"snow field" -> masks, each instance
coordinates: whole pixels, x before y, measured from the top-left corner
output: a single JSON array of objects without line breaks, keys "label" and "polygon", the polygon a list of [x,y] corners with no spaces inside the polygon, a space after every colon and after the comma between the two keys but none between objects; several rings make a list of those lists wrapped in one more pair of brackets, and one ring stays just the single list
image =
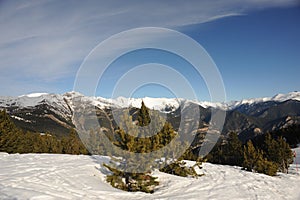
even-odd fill
[{"label": "snow field", "polygon": [[[162,173],[157,170],[153,172],[153,175],[158,177],[160,184],[154,194],[147,194],[139,192],[131,193],[112,188],[105,180],[106,169],[101,167],[102,162],[108,163],[110,158],[101,156],[66,155],[52,154],[14,154],[0,153],[0,199],[29,199],[33,200],[42,199],[110,199],[160,199],[162,200],[173,199],[270,199],[274,200],[278,199],[300,199],[300,172],[296,171],[295,164],[291,165],[290,174],[283,174],[279,173],[278,176],[272,177],[260,174],[243,171],[238,167],[227,166],[204,163],[202,171],[205,175],[198,178],[185,178]],[[300,148],[296,150],[300,152]]]}]

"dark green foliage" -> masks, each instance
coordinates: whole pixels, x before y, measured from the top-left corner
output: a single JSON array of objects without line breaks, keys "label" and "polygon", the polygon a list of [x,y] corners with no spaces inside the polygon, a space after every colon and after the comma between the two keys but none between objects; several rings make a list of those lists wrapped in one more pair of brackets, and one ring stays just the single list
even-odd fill
[{"label": "dark green foliage", "polygon": [[272,176],[276,175],[277,170],[278,168],[275,162],[269,161],[265,158],[264,159],[264,154],[262,150],[258,149],[259,150],[255,149],[250,139],[244,147],[244,159],[243,166],[245,170],[251,171],[253,170],[259,173],[263,173]]},{"label": "dark green foliage", "polygon": [[5,110],[1,111],[0,112],[0,134],[7,132],[12,131],[16,129],[16,127],[12,122],[10,119],[9,115],[7,114]]},{"label": "dark green foliage", "polygon": [[257,151],[253,145],[253,144],[250,139],[244,147],[244,161],[242,166],[247,170],[250,171],[255,168],[257,161],[259,156],[261,156],[261,152],[259,151],[258,153]]},{"label": "dark green foliage", "polygon": [[[195,177],[199,176],[198,175],[194,169],[193,167],[189,167],[185,166],[185,162],[183,161],[176,161],[160,169],[161,172],[169,173],[170,174],[185,177],[190,176]],[[197,164],[200,168],[201,163],[197,163]]]},{"label": "dark green foliage", "polygon": [[[300,125],[298,124],[294,124],[290,126],[289,126],[286,128],[280,129],[267,133],[271,135],[271,137],[276,139],[281,137],[284,138],[285,142],[287,143],[293,148],[297,147],[297,143],[298,145],[300,142]],[[259,135],[252,139],[255,146],[263,144],[265,139],[265,135]]]},{"label": "dark green foliage", "polygon": [[[163,127],[161,131],[154,135],[150,137],[135,137],[131,135],[126,133],[123,129],[117,129],[115,132],[116,141],[114,143],[115,145],[120,147],[124,150],[137,153],[148,153],[154,151],[163,147],[169,143],[176,135],[170,123],[166,122]],[[135,128],[131,129],[129,130],[135,130],[133,129]]]},{"label": "dark green foliage", "polygon": [[230,133],[228,138],[228,142],[224,147],[223,151],[225,152],[226,158],[225,160],[226,164],[233,165],[238,165],[243,162],[242,147],[242,143],[239,139],[237,134],[235,133]]},{"label": "dark green foliage", "polygon": [[288,174],[289,163],[290,165],[293,160],[291,148],[281,136],[276,139],[271,136],[273,135],[269,133],[262,139],[258,140],[256,139],[254,144],[250,140],[244,145],[237,141],[237,136],[231,134],[228,139],[228,142],[225,144],[218,143],[213,150],[207,157],[208,161],[213,163],[234,165],[243,166],[243,168],[249,171],[254,171],[272,176],[276,175],[277,170]]},{"label": "dark green foliage", "polygon": [[221,144],[217,145],[207,157],[208,161],[213,163],[230,165],[234,165],[241,166],[243,162],[243,147],[242,143],[238,138],[237,134],[235,133],[230,133],[227,140],[225,144]]},{"label": "dark green foliage", "polygon": [[149,125],[151,121],[149,113],[149,109],[145,106],[144,102],[142,100],[142,103],[141,107],[139,111],[138,118],[138,125],[142,127],[144,126],[148,126]]},{"label": "dark green foliage", "polygon": [[[179,145],[175,142],[170,142],[178,136],[169,122],[164,122],[164,121],[157,111],[150,112],[142,101],[142,106],[137,115],[137,121],[133,121],[132,116],[130,116],[126,110],[122,113],[119,114],[120,118],[120,126],[114,132],[114,138],[111,142],[122,150],[137,154],[131,154],[131,156],[126,156],[122,155],[122,151],[116,152],[116,156],[121,156],[124,160],[124,166],[122,171],[117,170],[112,167],[106,166],[114,173],[107,176],[107,181],[114,187],[128,191],[140,191],[153,193],[154,187],[158,184],[153,177],[150,176],[149,173],[153,167],[161,168],[161,164],[157,163],[157,166],[153,166],[146,154],[159,150],[164,147],[164,155],[160,155],[166,159],[164,160],[173,160],[177,154],[185,149],[185,145]],[[182,163],[178,161],[162,168],[161,171],[181,176],[198,176],[192,167],[185,167]],[[142,170],[146,170],[146,173],[134,173]],[[157,131],[156,127],[161,127],[161,129]],[[150,115],[151,117],[151,124],[150,121]]]},{"label": "dark green foliage", "polygon": [[276,140],[272,138],[271,134],[267,133],[265,137],[263,149],[264,150],[266,154],[266,158],[271,161],[277,164],[278,166],[279,171],[286,173],[288,172],[289,163],[290,165],[293,161],[293,157],[292,152],[289,146],[282,137],[280,137]]},{"label": "dark green foliage", "polygon": [[[135,153],[147,153],[155,151],[164,147],[172,141],[177,135],[172,126],[169,122],[163,123],[163,119],[159,115],[157,111],[152,111],[151,116],[152,120],[150,124],[149,110],[142,101],[142,106],[138,113],[137,119],[139,119],[136,124],[133,122],[132,118],[126,111],[121,114],[120,119],[121,122],[119,127],[115,130],[114,135],[114,139],[112,142],[115,146],[119,147],[123,150]],[[160,130],[156,130],[157,126],[162,128]],[[145,126],[142,128],[138,126]],[[124,131],[127,130],[128,132]]]},{"label": "dark green foliage", "polygon": [[66,136],[61,140],[55,136],[48,133],[43,134],[28,132],[24,132],[16,127],[12,122],[9,117],[5,111],[0,111],[0,151],[4,152],[13,153],[57,153],[80,154],[86,154],[88,153],[84,146],[81,142],[77,135],[77,133],[73,130],[71,130],[70,135]]},{"label": "dark green foliage", "polygon": [[85,147],[82,143],[78,137],[78,136],[75,130],[72,129],[69,134],[68,136],[64,136],[61,141],[62,147],[62,153],[67,154],[88,154],[88,152]]},{"label": "dark green foliage", "polygon": [[179,159],[180,160],[185,160],[198,161],[202,161],[204,160],[200,157],[199,157],[197,153],[193,152],[193,150],[190,146],[188,149],[186,149],[184,153],[183,153]]},{"label": "dark green foliage", "polygon": [[134,192],[139,191],[149,193],[153,193],[154,191],[154,187],[160,184],[156,181],[157,177],[152,177],[150,174],[146,173],[130,173],[117,170],[110,166],[106,165],[103,166],[107,167],[113,174],[109,175],[107,175],[107,182],[108,182],[114,187],[125,191]]},{"label": "dark green foliage", "polygon": [[270,176],[275,176],[277,172],[278,168],[276,164],[277,163],[271,162],[273,161],[268,161],[266,158],[260,157],[257,162],[257,165],[255,170],[259,173],[263,173]]},{"label": "dark green foliage", "polygon": [[295,124],[290,126],[289,127],[278,130],[271,133],[272,135],[272,137],[280,137],[285,138],[286,142],[292,147],[297,147],[297,143],[298,145],[300,142],[300,126],[299,124]]}]

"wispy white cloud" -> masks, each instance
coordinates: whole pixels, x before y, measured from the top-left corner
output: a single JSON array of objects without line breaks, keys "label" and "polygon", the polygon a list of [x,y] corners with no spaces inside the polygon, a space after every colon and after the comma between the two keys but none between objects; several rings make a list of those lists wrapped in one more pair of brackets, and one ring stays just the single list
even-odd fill
[{"label": "wispy white cloud", "polygon": [[[215,20],[225,17],[246,14],[248,11],[273,7],[289,6],[297,3],[299,0],[246,0],[242,1],[234,0],[229,0],[225,1],[221,0],[213,1],[207,0],[183,1],[179,0],[167,1],[140,1],[136,0],[126,1],[119,1],[115,0],[109,1],[42,1],[34,0],[32,1],[1,1],[0,6],[0,78],[14,82],[14,79],[18,79],[14,87],[16,88],[22,88],[22,77],[33,80],[32,85],[34,85],[34,80],[44,81],[50,83],[68,76],[75,73],[80,63],[93,47],[106,38],[113,34],[132,28],[147,26],[153,26],[173,28]],[[3,94],[12,93],[20,93],[10,87],[9,91],[2,90]]]}]

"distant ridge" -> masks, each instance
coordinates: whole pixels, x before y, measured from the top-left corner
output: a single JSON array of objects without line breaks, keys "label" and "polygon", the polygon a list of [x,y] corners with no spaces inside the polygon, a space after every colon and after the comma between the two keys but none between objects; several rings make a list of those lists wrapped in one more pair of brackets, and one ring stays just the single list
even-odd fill
[{"label": "distant ridge", "polygon": [[66,99],[70,101],[73,98],[80,98],[84,101],[91,103],[101,108],[110,107],[140,107],[142,100],[149,108],[157,110],[164,111],[166,107],[171,108],[175,110],[179,107],[181,103],[192,103],[197,104],[205,108],[209,108],[209,107],[221,109],[228,111],[233,110],[238,107],[245,104],[249,105],[254,104],[271,101],[278,102],[283,102],[289,100],[293,100],[300,101],[300,92],[296,91],[285,94],[277,94],[272,97],[253,98],[249,99],[244,99],[239,101],[223,102],[217,102],[201,101],[191,100],[180,98],[155,98],[151,97],[137,98],[132,98],[120,97],[113,99],[109,98],[97,97],[89,97],[84,95],[74,91],[61,94],[35,93],[23,95],[16,97],[10,97],[0,96],[0,107],[8,107],[14,105],[22,107],[32,107],[37,105],[43,100],[48,102],[53,103],[62,99]]},{"label": "distant ridge", "polygon": [[130,98],[120,97],[113,99],[98,97],[89,97],[73,91],[62,94],[35,93],[14,97],[8,97],[4,96],[0,97],[0,110],[5,108],[16,125],[20,128],[31,131],[44,133],[48,132],[58,135],[62,135],[69,132],[70,128],[75,128],[73,117],[75,107],[74,101],[79,102],[83,108],[96,108],[98,113],[105,122],[114,124],[114,120],[112,114],[112,109],[120,109],[129,108],[131,113],[135,113],[140,106],[142,101],[151,109],[157,110],[166,114],[171,122],[175,125],[180,123],[180,118],[182,106],[189,105],[199,105],[201,118],[199,122],[201,126],[199,130],[204,130],[209,126],[212,108],[215,110],[222,110],[226,111],[226,118],[222,133],[225,135],[232,131],[236,132],[243,138],[248,139],[253,137],[258,134],[262,134],[266,132],[288,127],[295,124],[300,124],[300,92],[293,92],[285,94],[279,94],[269,97],[246,99],[239,101],[225,102],[210,102],[190,100],[179,98],[154,98],[150,97],[140,98]]}]

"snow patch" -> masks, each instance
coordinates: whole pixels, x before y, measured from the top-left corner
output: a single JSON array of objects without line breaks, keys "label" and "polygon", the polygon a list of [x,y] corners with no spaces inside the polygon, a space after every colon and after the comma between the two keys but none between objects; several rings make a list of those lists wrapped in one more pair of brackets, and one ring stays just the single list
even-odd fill
[{"label": "snow patch", "polygon": [[48,93],[30,93],[32,94],[22,95],[20,97],[28,96],[26,97],[39,97],[44,95],[48,95]]},{"label": "snow patch", "polygon": [[11,117],[20,121],[23,121],[28,123],[32,123],[32,121],[28,120],[26,120],[23,118],[16,116],[12,115]]}]

